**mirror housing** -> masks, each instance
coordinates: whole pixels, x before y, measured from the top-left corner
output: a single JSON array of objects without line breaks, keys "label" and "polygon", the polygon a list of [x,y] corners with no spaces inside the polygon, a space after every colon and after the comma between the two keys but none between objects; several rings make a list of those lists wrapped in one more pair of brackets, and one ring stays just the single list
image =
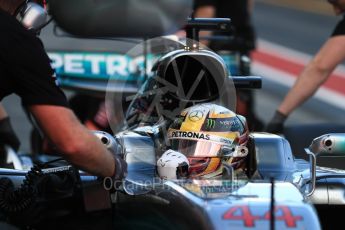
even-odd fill
[{"label": "mirror housing", "polygon": [[345,157],[345,133],[332,133],[326,134],[321,136],[314,139],[308,148],[305,148],[305,152],[309,155],[310,161],[310,174],[311,174],[309,191],[306,195],[309,197],[314,193],[316,185],[316,157]]},{"label": "mirror housing", "polygon": [[345,133],[333,133],[329,134],[326,134],[321,136],[314,139],[309,147],[309,150],[314,153],[317,157],[345,157]]}]

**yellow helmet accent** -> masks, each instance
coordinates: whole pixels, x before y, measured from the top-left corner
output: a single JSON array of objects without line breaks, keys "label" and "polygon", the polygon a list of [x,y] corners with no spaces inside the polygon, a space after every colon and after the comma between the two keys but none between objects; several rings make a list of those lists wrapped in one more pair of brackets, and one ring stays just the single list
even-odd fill
[{"label": "yellow helmet accent", "polygon": [[246,144],[249,137],[249,133],[245,118],[240,116],[228,109],[218,105],[208,103],[193,106],[182,111],[180,115],[169,128],[168,135],[172,149],[185,155],[190,163],[189,172],[191,178],[211,178],[222,177],[224,169],[224,162],[230,166],[235,170],[245,167],[245,160],[248,153],[241,155],[237,154],[238,148],[242,147]]}]

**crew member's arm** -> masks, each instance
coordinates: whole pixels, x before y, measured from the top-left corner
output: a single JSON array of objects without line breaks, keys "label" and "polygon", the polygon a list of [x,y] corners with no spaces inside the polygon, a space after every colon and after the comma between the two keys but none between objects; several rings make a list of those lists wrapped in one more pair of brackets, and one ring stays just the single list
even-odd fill
[{"label": "crew member's arm", "polygon": [[316,55],[306,67],[300,75],[294,85],[285,98],[279,107],[278,111],[287,116],[288,115],[299,106],[306,100],[312,96],[316,91],[327,79],[338,64],[342,62],[345,58],[345,35],[340,36],[335,36],[330,38],[323,46]]},{"label": "crew member's arm", "polygon": [[65,157],[69,161],[84,170],[95,175],[106,176],[113,176],[117,179],[121,179],[126,169],[125,161],[121,165],[121,159],[114,157],[97,138],[80,123],[73,113],[68,107],[66,98],[63,92],[58,88],[54,72],[50,65],[50,60],[45,51],[40,40],[31,33],[26,30],[15,18],[8,15],[3,15],[1,19],[7,22],[2,24],[6,33],[1,34],[2,43],[0,57],[4,66],[8,66],[8,75],[11,79],[12,84],[9,85],[9,91],[14,93],[21,97],[23,106],[27,107],[33,115],[46,135],[55,146]]},{"label": "crew member's arm", "polygon": [[[337,65],[345,59],[345,19],[342,19],[337,25],[331,36],[311,61],[302,72],[292,88],[289,92],[268,124],[266,128],[266,132],[278,133],[282,133],[283,129],[284,123],[289,114],[305,101],[312,96],[321,85],[321,84],[325,82]],[[332,2],[336,16],[345,11],[345,1],[340,1]]]},{"label": "crew member's arm", "polygon": [[48,138],[64,156],[69,161],[87,172],[97,175],[104,176],[113,176],[115,173],[115,161],[113,156],[94,135],[83,126],[80,123],[71,110],[67,108],[59,106],[43,105],[31,105],[29,109]]},{"label": "crew member's arm", "polygon": [[[327,79],[338,64],[345,60],[345,40],[344,25],[345,21],[343,20],[339,22],[333,33],[333,34],[321,48],[317,54],[302,72],[292,88],[281,104],[278,109],[278,113],[287,116],[300,105],[306,100],[312,96],[316,91]],[[334,10],[335,14],[339,15],[345,11],[345,1],[338,1],[333,3],[332,3]]]},{"label": "crew member's arm", "polygon": [[197,17],[204,18],[211,18],[215,17],[216,13],[216,10],[214,6],[212,5],[205,5],[207,6],[202,6],[196,9],[194,15],[197,19]]},{"label": "crew member's arm", "polygon": [[2,120],[8,116],[6,112],[1,103],[0,104],[0,120]]},{"label": "crew member's arm", "polygon": [[252,15],[254,8],[254,0],[248,0],[248,9],[249,15]]},{"label": "crew member's arm", "polygon": [[[197,18],[214,18],[216,15],[216,9],[214,5],[206,3],[208,4],[204,5],[198,6],[198,3],[194,11],[194,17]],[[209,31],[202,31],[198,34],[200,34],[200,37],[204,37],[211,36],[213,32]],[[181,30],[174,34],[177,35],[179,37],[183,37],[183,39],[186,35],[185,31],[183,30]],[[202,39],[201,42],[203,44],[207,46],[210,42],[207,40]]]}]

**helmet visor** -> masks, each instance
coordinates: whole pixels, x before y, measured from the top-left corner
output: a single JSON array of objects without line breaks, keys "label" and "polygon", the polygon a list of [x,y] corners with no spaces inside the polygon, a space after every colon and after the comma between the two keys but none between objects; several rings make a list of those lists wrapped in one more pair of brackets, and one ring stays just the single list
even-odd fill
[{"label": "helmet visor", "polygon": [[184,139],[172,139],[171,142],[172,146],[171,146],[173,150],[177,151],[183,154],[187,157],[219,157],[222,147],[225,145],[220,143],[209,141],[200,141]]}]

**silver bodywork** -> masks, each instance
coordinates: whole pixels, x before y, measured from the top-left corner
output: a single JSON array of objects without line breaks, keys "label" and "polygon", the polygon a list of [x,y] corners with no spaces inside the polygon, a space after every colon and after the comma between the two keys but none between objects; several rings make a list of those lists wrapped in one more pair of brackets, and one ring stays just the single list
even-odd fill
[{"label": "silver bodywork", "polygon": [[[100,132],[95,132],[96,136],[100,138],[109,138],[107,143],[109,149],[113,149],[120,144],[122,148],[121,153],[128,164],[128,175],[119,191],[127,199],[119,199],[116,193],[111,196],[113,204],[142,197],[151,202],[156,202],[168,207],[172,206],[178,212],[184,211],[188,214],[188,218],[194,218],[199,221],[200,229],[269,229],[271,222],[270,215],[271,207],[273,203],[276,217],[274,223],[275,229],[321,229],[318,213],[315,208],[320,205],[341,206],[345,204],[344,194],[345,188],[345,171],[335,169],[316,167],[316,184],[314,192],[309,196],[312,177],[311,171],[311,163],[293,157],[290,146],[285,138],[273,134],[263,133],[252,133],[251,137],[255,142],[255,151],[257,163],[257,172],[251,180],[239,179],[234,181],[222,180],[176,180],[168,181],[159,179],[156,175],[156,160],[159,154],[158,127],[149,126],[119,133],[115,138]],[[20,184],[25,171],[2,170],[0,175],[20,179],[14,184]],[[82,181],[87,184],[94,182],[96,178],[90,180],[90,176],[82,174]],[[271,192],[272,184],[269,180],[274,177],[274,200]],[[109,198],[97,198],[104,203],[110,202]],[[98,188],[99,194],[105,195],[103,188]],[[88,204],[87,210],[95,210],[94,206]],[[90,199],[86,188],[84,195]],[[108,143],[117,143],[112,146]]]},{"label": "silver bodywork", "polygon": [[[147,151],[150,147],[150,135],[145,135],[141,128],[141,135],[135,132],[127,132],[121,135],[126,144],[133,146],[141,151],[134,152],[125,147],[129,150],[124,154],[129,166],[129,173],[123,187],[130,196],[135,195],[145,196],[145,194],[154,192],[155,196],[168,202],[176,202],[176,196],[194,210],[190,215],[202,215],[207,229],[222,229],[226,228],[239,229],[247,228],[254,229],[269,229],[270,220],[267,216],[270,210],[271,198],[271,185],[269,178],[275,177],[274,188],[274,205],[277,210],[275,214],[282,217],[276,220],[275,225],[277,229],[321,229],[316,211],[312,203],[321,204],[343,203],[342,198],[341,188],[329,190],[327,182],[319,181],[315,191],[312,196],[308,197],[310,176],[310,166],[307,161],[294,159],[289,144],[286,139],[276,135],[265,133],[252,133],[255,143],[258,168],[256,178],[249,181],[244,180],[232,181],[204,181],[190,180],[184,181],[180,180],[168,181],[161,180],[155,175],[156,154],[152,144],[151,151]],[[337,173],[318,168],[317,176],[321,173]],[[289,224],[285,217],[290,215],[294,218]],[[254,222],[247,221],[253,216],[258,218]],[[140,148],[140,144],[146,149],[144,155]],[[245,217],[247,211],[251,214]]]},{"label": "silver bodywork", "polygon": [[48,16],[47,12],[39,5],[35,3],[31,2],[28,2],[22,12],[19,13],[17,17],[24,27],[30,30],[32,29],[34,30],[38,30],[43,28],[41,27],[46,24]]},{"label": "silver bodywork", "polygon": [[[270,215],[271,207],[273,203],[276,217],[274,223],[275,229],[321,229],[318,213],[315,208],[320,205],[333,206],[341,206],[345,204],[344,194],[345,188],[345,171],[330,168],[316,167],[315,176],[316,181],[314,190],[311,194],[312,174],[310,170],[312,165],[310,162],[293,157],[289,143],[285,138],[270,133],[252,133],[251,137],[255,142],[255,151],[257,163],[257,171],[251,181],[242,178],[234,181],[224,180],[175,180],[169,181],[159,179],[156,174],[156,161],[160,151],[159,127],[148,126],[138,128],[131,131],[125,131],[113,137],[103,132],[95,132],[96,136],[102,140],[109,150],[117,149],[120,144],[122,150],[116,152],[122,154],[128,165],[128,175],[119,191],[127,199],[119,199],[116,193],[111,196],[113,204],[142,197],[151,202],[156,202],[168,207],[172,206],[178,212],[184,211],[188,214],[188,218],[196,218],[200,223],[200,229],[269,229],[271,222]],[[3,169],[0,175],[15,178],[15,184],[20,184],[25,171],[19,170],[15,171]],[[82,174],[81,178],[85,184],[94,183],[96,178],[90,180],[90,176]],[[332,134],[326,138],[341,138],[333,144],[339,144],[345,137]],[[110,201],[109,197],[97,198],[105,204]],[[271,191],[272,185],[270,178],[274,178],[274,200]],[[313,153],[318,156],[329,154],[321,151]],[[87,210],[95,210],[95,207],[86,203]],[[97,190],[100,194],[107,195],[101,187]],[[89,201],[88,189],[85,189],[84,194]],[[111,207],[110,205],[105,205],[100,208]],[[314,143],[320,144],[317,138]],[[338,157],[341,151],[337,151]]]}]

